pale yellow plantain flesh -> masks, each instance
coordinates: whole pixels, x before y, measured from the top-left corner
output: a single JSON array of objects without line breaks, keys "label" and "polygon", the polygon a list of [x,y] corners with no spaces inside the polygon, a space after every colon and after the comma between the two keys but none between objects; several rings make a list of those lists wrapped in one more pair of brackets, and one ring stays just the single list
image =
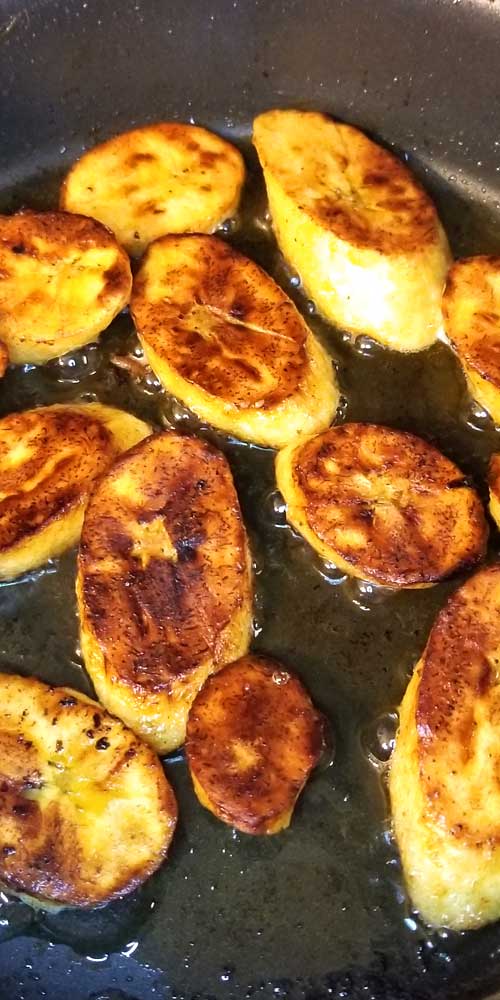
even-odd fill
[{"label": "pale yellow plantain flesh", "polygon": [[114,232],[118,240],[132,256],[140,256],[151,241],[169,233],[196,232],[211,232],[236,212],[245,176],[243,157],[234,146],[208,130],[189,124],[170,122],[151,125],[120,134],[90,150],[71,169],[62,186],[60,201],[61,207],[71,212],[80,212],[100,220]]},{"label": "pale yellow plantain flesh", "polygon": [[100,701],[161,754],[183,744],[189,706],[209,674],[246,652],[250,641],[252,614],[252,584],[250,558],[246,534],[230,470],[224,456],[202,440],[166,432],[149,438],[127,454],[102,478],[87,507],[79,554],[77,587],[82,653]]},{"label": "pale yellow plantain flesh", "polygon": [[324,719],[314,707],[300,680],[275,660],[249,654],[210,677],[196,698],[190,711],[187,729],[186,754],[195,791],[200,802],[220,819],[249,834],[273,834],[289,826],[296,801],[323,749],[325,732]]},{"label": "pale yellow plantain flesh", "polygon": [[7,890],[37,905],[91,907],[104,904],[135,889],[160,866],[166,855],[176,824],[178,806],[156,755],[117,720],[108,715],[95,701],[67,688],[53,688],[33,678],[0,674],[0,884]]},{"label": "pale yellow plantain flesh", "polygon": [[0,339],[5,343],[11,362],[41,364],[93,341],[128,303],[132,281],[129,259],[108,229],[95,220],[62,212],[39,213],[24,211],[11,216],[0,216]]},{"label": "pale yellow plantain flesh", "polygon": [[410,683],[400,709],[400,725],[390,771],[390,789],[394,828],[403,864],[405,878],[413,904],[426,922],[463,931],[500,918],[500,814],[498,729],[500,717],[500,566],[496,564],[477,572],[448,600],[431,630],[427,647]]},{"label": "pale yellow plantain flesh", "polygon": [[277,485],[287,505],[287,519],[322,556],[348,574],[392,588],[412,588],[430,585],[472,565],[484,555],[488,532],[481,501],[458,467],[428,443],[411,434],[376,425],[352,423],[333,428],[296,446],[281,450],[276,459]]},{"label": "pale yellow plantain flesh", "polygon": [[445,331],[463,367],[471,394],[490,414],[495,423],[500,424],[500,256],[477,256],[457,261],[450,269],[443,298],[443,314]]},{"label": "pale yellow plantain flesh", "polygon": [[308,328],[291,300],[259,266],[214,236],[169,236],[151,245],[134,280],[131,311],[149,364],[167,390],[208,423],[237,437],[266,446],[281,447],[303,435],[328,427],[335,414],[339,398],[330,358]]},{"label": "pale yellow plantain flesh", "polygon": [[100,475],[109,467],[119,454],[152,432],[149,426],[126,412],[98,403],[83,404],[58,404],[8,415],[0,420],[0,579],[11,579],[37,567],[75,545],[79,539],[88,495]]},{"label": "pale yellow plantain flesh", "polygon": [[500,527],[500,454],[495,454],[491,457],[488,469],[489,506],[490,513],[497,526]]},{"label": "pale yellow plantain flesh", "polygon": [[397,351],[418,351],[431,345],[442,328],[441,295],[451,257],[446,236],[430,199],[407,168],[396,157],[350,125],[336,122],[321,113],[291,110],[272,110],[259,115],[254,122],[253,139],[264,173],[272,221],[278,243],[289,265],[297,272],[306,291],[326,319],[355,335],[367,335]]}]

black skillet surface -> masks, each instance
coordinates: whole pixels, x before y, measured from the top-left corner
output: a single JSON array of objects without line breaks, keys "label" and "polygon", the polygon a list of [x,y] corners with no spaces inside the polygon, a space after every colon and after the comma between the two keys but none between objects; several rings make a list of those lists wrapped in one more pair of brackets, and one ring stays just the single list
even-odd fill
[{"label": "black skillet surface", "polygon": [[[149,1000],[153,998],[392,1000],[492,996],[500,984],[500,927],[460,935],[426,931],[409,908],[390,831],[382,776],[397,705],[435,614],[454,583],[411,594],[389,595],[337,579],[282,523],[279,499],[273,494],[272,453],[219,439],[233,466],[253,544],[258,576],[255,647],[279,656],[303,676],[313,696],[332,721],[337,743],[335,762],[325,761],[304,793],[289,831],[269,839],[252,839],[232,832],[200,808],[193,797],[182,758],[165,762],[180,801],[181,821],[169,864],[134,897],[96,913],[49,916],[0,897],[0,1000]],[[271,105],[318,106],[366,128],[403,153],[437,199],[456,253],[500,250],[500,12],[494,0],[261,0],[122,0],[0,1],[0,207],[53,205],[58,176],[86,146],[132,124],[173,116],[207,123],[237,141],[245,139],[253,113]],[[316,318],[278,256],[266,223],[261,181],[253,173],[240,222],[225,234],[267,267],[292,294],[337,361],[345,400],[341,419],[369,419],[413,430],[433,440],[481,484],[486,461],[500,436],[467,396],[456,362],[443,344],[414,357],[395,356],[363,341],[354,347]],[[79,658],[73,589],[74,553],[42,573],[0,590],[0,666],[89,689]],[[189,416],[151,382],[136,386],[109,364],[109,356],[135,344],[128,318],[120,318],[100,344],[39,370],[11,371],[0,387],[0,414],[49,401],[98,397],[162,422],[193,429]],[[499,547],[493,530],[491,553]]]}]

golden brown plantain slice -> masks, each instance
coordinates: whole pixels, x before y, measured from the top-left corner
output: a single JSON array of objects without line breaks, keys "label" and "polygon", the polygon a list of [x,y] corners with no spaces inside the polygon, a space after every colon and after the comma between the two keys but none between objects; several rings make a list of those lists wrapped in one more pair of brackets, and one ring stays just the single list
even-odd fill
[{"label": "golden brown plantain slice", "polygon": [[498,730],[500,715],[500,564],[496,564],[477,572],[451,596],[432,627],[427,647],[405,694],[400,712],[400,726],[391,766],[390,787],[394,826],[409,891],[414,904],[428,923],[463,930],[500,918],[500,796],[498,780],[500,761]]},{"label": "golden brown plantain slice", "polygon": [[93,907],[130,892],[155,871],[164,860],[175,829],[178,806],[156,755],[97,703],[68,688],[53,688],[33,678],[0,674],[0,883],[10,892],[38,905]]},{"label": "golden brown plantain slice", "polygon": [[129,260],[109,230],[93,219],[61,212],[39,213],[24,211],[11,216],[0,216],[0,338],[5,342],[11,362],[40,364],[95,340],[129,301],[132,281]]},{"label": "golden brown plantain slice", "polygon": [[333,428],[297,446],[284,449],[276,458],[277,485],[287,503],[287,519],[323,557],[347,573],[391,588],[412,588],[426,586],[472,565],[484,555],[488,531],[480,499],[457,466],[429,444],[416,436],[376,425],[353,423]]},{"label": "golden brown plantain slice", "polygon": [[277,447],[330,425],[339,402],[331,361],[286,294],[259,266],[214,236],[185,235],[166,237],[150,246],[134,282],[131,310],[148,362],[166,389],[203,419],[222,430],[258,444]]},{"label": "golden brown plantain slice", "polygon": [[450,269],[443,298],[443,315],[445,331],[463,367],[471,393],[474,397],[491,415],[496,424],[500,424],[500,256],[477,256],[456,261]]},{"label": "golden brown plantain slice", "polygon": [[103,477],[87,508],[81,542],[77,589],[83,657],[100,701],[159,752],[166,753],[183,744],[189,706],[209,674],[246,652],[250,640],[252,613],[252,587],[249,548],[231,473],[223,455],[201,440],[167,432],[151,437],[129,452]]},{"label": "golden brown plantain slice", "polygon": [[0,420],[0,579],[10,579],[39,566],[77,543],[80,536],[85,505],[90,491],[98,478],[120,453],[152,432],[149,426],[126,412],[98,403],[83,404],[58,404],[8,415]]},{"label": "golden brown plantain slice", "polygon": [[210,131],[193,125],[175,122],[150,125],[120,134],[90,150],[71,169],[62,186],[60,204],[67,211],[80,212],[98,219],[111,228],[120,242],[132,256],[139,256],[150,242],[168,233],[197,232],[211,232],[236,212],[245,176],[244,159],[235,147]]},{"label": "golden brown plantain slice", "polygon": [[314,707],[301,682],[276,661],[269,658],[248,655],[209,678],[190,709],[187,729],[186,752],[194,788],[201,803],[221,820],[248,834],[276,834],[289,825],[296,801],[319,758],[324,745],[324,719]]},{"label": "golden brown plantain slice", "polygon": [[262,164],[274,230],[285,259],[299,273],[304,287],[324,317],[355,335],[365,334],[398,351],[415,351],[428,347],[441,329],[441,294],[451,257],[446,237],[430,199],[404,164],[351,125],[342,124],[314,111],[275,110],[262,113],[254,121],[254,144]]}]

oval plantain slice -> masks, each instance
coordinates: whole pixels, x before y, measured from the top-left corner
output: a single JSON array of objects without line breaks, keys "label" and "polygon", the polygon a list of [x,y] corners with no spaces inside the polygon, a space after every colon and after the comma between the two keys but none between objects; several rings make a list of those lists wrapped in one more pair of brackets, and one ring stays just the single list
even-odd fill
[{"label": "oval plantain slice", "polygon": [[243,157],[235,147],[210,131],[190,124],[168,122],[146,126],[120,134],[90,150],[71,169],[62,186],[60,201],[61,207],[72,212],[81,212],[96,218],[108,226],[131,255],[139,256],[150,242],[168,233],[197,232],[211,232],[237,211],[245,173]]},{"label": "oval plantain slice", "polygon": [[223,455],[201,440],[168,432],[155,435],[131,450],[103,477],[87,508],[79,553],[77,592],[84,660],[100,701],[160,753],[166,753],[184,743],[187,715],[193,699],[209,674],[246,652],[250,639],[252,612],[252,587],[249,548],[231,473]]},{"label": "oval plantain slice", "polygon": [[11,579],[41,565],[77,543],[81,532],[85,504],[96,481],[120,453],[152,432],[149,426],[126,412],[98,403],[83,404],[58,404],[8,415],[0,420],[0,579]]},{"label": "oval plantain slice", "polygon": [[11,216],[0,216],[0,338],[5,342],[11,362],[41,364],[93,341],[128,303],[132,281],[129,260],[109,230],[95,220],[68,213],[23,211]]},{"label": "oval plantain slice", "polygon": [[296,446],[285,449],[276,457],[277,484],[287,505],[287,519],[323,557],[348,574],[392,588],[413,588],[427,586],[472,565],[484,555],[488,531],[480,499],[458,467],[431,445],[414,435],[375,425],[352,423],[333,428]]},{"label": "oval plantain slice", "polygon": [[450,269],[443,298],[443,314],[445,331],[463,367],[472,395],[489,412],[495,423],[500,424],[500,256],[477,256],[457,261]]},{"label": "oval plantain slice", "polygon": [[302,436],[330,425],[339,401],[330,358],[308,328],[291,300],[259,266],[214,236],[185,235],[165,237],[151,245],[135,278],[131,307],[133,316],[148,362],[166,389],[202,418],[221,430],[261,445],[280,447]]},{"label": "oval plantain slice", "polygon": [[463,930],[476,927],[500,917],[500,796],[498,780],[500,761],[498,730],[500,715],[500,564],[495,564],[477,572],[451,596],[435,621],[424,653],[401,704],[400,723],[390,772],[390,789],[395,831],[409,891],[414,904],[428,923]]},{"label": "oval plantain slice", "polygon": [[186,745],[187,758],[195,790],[200,803],[220,819],[249,834],[273,834],[289,826],[296,801],[320,755],[324,745],[324,719],[314,707],[300,680],[271,658],[247,655],[209,678],[195,700],[189,714]]},{"label": "oval plantain slice", "polygon": [[385,346],[402,351],[418,351],[431,345],[441,328],[441,294],[451,257],[448,243],[433,204],[409,170],[398,159],[355,128],[316,112],[276,110],[263,113],[255,119],[253,139],[264,173],[271,215],[278,243],[288,263],[297,271],[307,292],[325,318],[354,335],[367,334]]},{"label": "oval plantain slice", "polygon": [[174,795],[156,755],[117,720],[111,717],[94,701],[68,688],[52,687],[33,678],[0,674],[0,882],[7,890],[37,905],[93,907],[128,893],[153,873],[165,858],[176,825],[177,809]]}]

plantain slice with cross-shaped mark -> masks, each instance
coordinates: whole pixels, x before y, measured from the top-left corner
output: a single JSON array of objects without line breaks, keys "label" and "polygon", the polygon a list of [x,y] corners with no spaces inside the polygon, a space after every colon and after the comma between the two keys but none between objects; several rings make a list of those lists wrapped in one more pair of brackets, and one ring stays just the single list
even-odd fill
[{"label": "plantain slice with cross-shaped mark", "polygon": [[166,389],[212,426],[250,442],[279,448],[299,437],[328,427],[334,417],[339,397],[330,359],[284,291],[256,264],[218,238],[194,235],[165,237],[151,245],[134,280],[131,310],[148,362]]},{"label": "plantain slice with cross-shaped mark", "polygon": [[49,910],[66,906],[89,907],[101,905],[132,891],[159,867],[166,855],[176,825],[177,811],[176,800],[157,757],[125,726],[84,695],[68,688],[50,686],[32,677],[0,674],[0,886],[24,900]]},{"label": "plantain slice with cross-shaped mark", "polygon": [[411,434],[372,424],[348,423],[331,429],[298,445],[279,452],[276,461],[277,484],[287,505],[287,519],[327,561],[332,562],[347,574],[391,588],[416,588],[430,585],[472,565],[484,555],[488,532],[485,516],[479,496],[458,467],[427,442]]},{"label": "plantain slice with cross-shaped mark", "polygon": [[87,508],[79,555],[77,588],[83,658],[100,701],[160,753],[165,753],[183,744],[188,710],[197,692],[210,674],[245,653],[250,641],[252,614],[252,584],[249,548],[231,473],[225,457],[209,444],[196,438],[165,432],[147,439],[123,456],[101,480]]},{"label": "plantain slice with cross-shaped mark", "polygon": [[128,303],[132,284],[132,277],[128,257],[109,230],[94,219],[63,212],[35,212],[26,210],[10,216],[0,216],[0,339],[5,343],[10,361],[17,364],[29,363],[42,364],[95,340]]}]

